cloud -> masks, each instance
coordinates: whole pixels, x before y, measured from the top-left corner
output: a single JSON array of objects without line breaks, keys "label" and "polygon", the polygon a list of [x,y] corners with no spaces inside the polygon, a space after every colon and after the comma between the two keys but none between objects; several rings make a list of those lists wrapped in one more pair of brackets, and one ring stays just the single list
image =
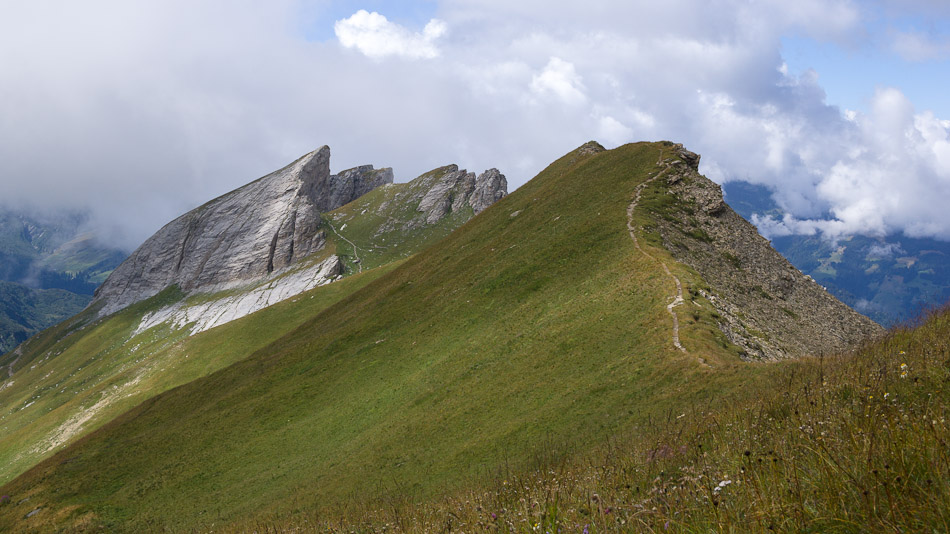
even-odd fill
[{"label": "cloud", "polygon": [[[123,246],[134,246],[176,215],[277,168],[324,143],[332,146],[334,171],[365,163],[394,167],[397,180],[407,180],[438,166],[455,163],[475,171],[498,166],[517,187],[564,153],[593,138],[610,147],[629,141],[671,139],[703,154],[701,170],[719,181],[742,179],[768,185],[789,219],[775,222],[776,231],[819,232],[832,236],[850,232],[898,232],[950,238],[950,221],[941,203],[950,196],[950,122],[913,106],[899,89],[866,90],[872,104],[865,113],[829,106],[818,73],[783,70],[782,37],[791,33],[845,43],[863,42],[868,27],[862,5],[848,0],[742,1],[671,0],[666,2],[592,0],[583,4],[525,0],[439,0],[417,29],[394,13],[357,12],[341,20],[326,0],[142,0],[0,2],[0,185],[0,202],[90,209],[95,222]],[[327,41],[312,41],[313,26],[336,31]]]},{"label": "cloud", "polygon": [[866,257],[868,260],[889,258],[898,254],[906,254],[905,250],[901,247],[900,243],[877,243],[870,246]]},{"label": "cloud", "polygon": [[945,60],[950,58],[950,40],[936,37],[915,31],[897,31],[892,34],[892,49],[900,56],[909,61],[920,62],[934,60]]},{"label": "cloud", "polygon": [[815,196],[827,206],[828,217],[799,219],[792,214],[780,221],[759,219],[754,222],[766,233],[773,235],[822,233],[831,239],[854,233],[881,237],[900,232],[912,237],[931,237],[950,238],[950,214],[937,199],[950,198],[950,121],[938,120],[930,113],[917,113],[902,92],[892,88],[881,88],[874,94],[869,114],[852,113],[844,139],[837,141],[839,148],[835,157],[814,161],[810,166],[816,173]]},{"label": "cloud", "polygon": [[632,139],[633,130],[626,126],[616,119],[610,116],[604,116],[599,119],[599,124],[598,137],[607,143],[612,145],[621,144]]},{"label": "cloud", "polygon": [[437,19],[431,19],[426,25],[422,33],[414,33],[404,27],[389,21],[386,17],[378,13],[359,10],[348,18],[337,21],[334,25],[334,31],[341,44],[347,48],[355,48],[370,58],[379,59],[391,56],[398,56],[411,59],[431,59],[440,55],[440,50],[435,46],[435,42],[449,31],[446,23]]},{"label": "cloud", "polygon": [[563,103],[570,105],[579,105],[586,102],[587,98],[584,92],[584,86],[581,78],[576,72],[574,65],[557,57],[551,57],[544,69],[532,78],[530,88],[537,95],[543,97],[553,97]]}]

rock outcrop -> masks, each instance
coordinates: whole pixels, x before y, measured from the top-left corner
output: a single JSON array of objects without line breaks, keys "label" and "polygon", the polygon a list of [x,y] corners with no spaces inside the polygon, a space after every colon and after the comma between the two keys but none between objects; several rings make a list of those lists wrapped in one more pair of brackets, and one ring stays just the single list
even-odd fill
[{"label": "rock outcrop", "polygon": [[326,239],[321,226],[321,213],[335,209],[379,186],[394,181],[391,168],[375,170],[372,166],[362,166],[331,176],[329,168],[330,149],[325,146],[302,157],[286,167],[209,202],[172,221],[147,240],[124,262],[116,269],[96,292],[92,305],[101,304],[100,314],[105,315],[152,296],[175,283],[185,292],[213,292],[260,281],[323,247]]},{"label": "rock outcrop", "polygon": [[226,293],[222,296],[190,304],[182,301],[145,314],[133,336],[159,324],[168,324],[177,329],[189,328],[189,334],[193,335],[240,318],[309,290],[335,281],[342,273],[343,266],[339,257],[334,255],[321,262],[292,270],[276,280],[269,280],[259,286],[233,294]]},{"label": "rock outcrop", "polygon": [[435,181],[418,204],[417,211],[425,214],[426,224],[433,224],[451,212],[460,210],[465,204],[470,205],[476,215],[507,194],[507,182],[505,176],[496,169],[492,168],[477,176],[473,173],[458,169],[458,165],[451,165],[428,173]]},{"label": "rock outcrop", "polygon": [[775,250],[756,228],[736,213],[725,203],[719,186],[698,173],[699,155],[671,143],[672,155],[662,162],[668,168],[649,194],[673,196],[659,205],[668,207],[652,216],[656,226],[648,229],[660,233],[663,244],[677,260],[697,270],[709,287],[689,287],[692,298],[704,297],[716,308],[720,329],[731,342],[742,348],[746,359],[778,359],[822,352],[845,350],[860,341],[883,331],[880,326],[836,299],[813,280],[800,272]]}]

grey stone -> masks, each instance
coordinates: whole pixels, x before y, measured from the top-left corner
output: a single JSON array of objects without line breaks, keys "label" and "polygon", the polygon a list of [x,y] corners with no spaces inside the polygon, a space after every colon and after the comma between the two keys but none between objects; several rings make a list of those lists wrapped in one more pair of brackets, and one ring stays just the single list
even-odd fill
[{"label": "grey stone", "polygon": [[507,195],[507,182],[505,177],[498,169],[492,168],[479,175],[476,179],[474,190],[469,200],[475,214],[479,214],[487,208],[502,198]]},{"label": "grey stone", "polygon": [[209,202],[172,221],[147,240],[115,270],[97,291],[91,305],[102,304],[100,315],[108,314],[154,295],[176,283],[185,293],[218,291],[259,281],[322,248],[325,243],[320,214],[342,206],[378,186],[392,182],[392,169],[375,170],[370,166],[362,166],[331,176],[329,169],[330,150],[325,145],[283,168]]},{"label": "grey stone", "polygon": [[417,211],[425,214],[425,224],[433,224],[452,212],[456,212],[469,205],[476,215],[507,194],[507,182],[505,176],[496,169],[489,169],[477,177],[472,173],[458,169],[458,165],[450,165],[429,173],[432,183],[418,204]]},{"label": "grey stone", "polygon": [[146,314],[142,318],[133,336],[159,324],[168,324],[176,329],[189,328],[189,335],[193,335],[237,319],[320,286],[333,282],[343,274],[343,264],[338,256],[333,255],[324,261],[310,265],[296,266],[272,280],[266,280],[258,286],[245,288],[241,291],[233,294],[229,292],[219,297],[201,301],[196,303],[179,302]]},{"label": "grey stone", "polygon": [[745,359],[780,359],[824,352],[847,350],[856,343],[884,332],[881,327],[841,302],[808,277],[797,270],[758,233],[754,226],[733,211],[723,200],[721,187],[696,172],[700,156],[677,146],[679,156],[688,166],[669,164],[666,181],[668,187],[664,194],[674,197],[675,211],[653,218],[665,246],[676,260],[688,265],[702,276],[710,288],[692,287],[690,299],[700,306],[702,295],[720,316],[719,327],[730,341],[743,349]]}]

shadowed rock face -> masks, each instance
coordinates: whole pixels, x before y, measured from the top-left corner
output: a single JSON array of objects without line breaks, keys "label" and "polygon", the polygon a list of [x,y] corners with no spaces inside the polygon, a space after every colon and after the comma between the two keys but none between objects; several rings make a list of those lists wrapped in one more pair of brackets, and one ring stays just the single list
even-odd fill
[{"label": "shadowed rock face", "polygon": [[202,292],[218,291],[256,281],[322,248],[326,238],[320,226],[320,213],[335,209],[384,184],[393,183],[392,169],[374,170],[372,166],[361,166],[332,176],[329,171],[330,149],[325,146],[302,157],[286,167],[211,201],[172,221],[147,240],[123,263],[117,268],[96,292],[93,303],[104,303],[101,314],[107,314],[154,295],[174,283],[187,293],[200,288]]}]

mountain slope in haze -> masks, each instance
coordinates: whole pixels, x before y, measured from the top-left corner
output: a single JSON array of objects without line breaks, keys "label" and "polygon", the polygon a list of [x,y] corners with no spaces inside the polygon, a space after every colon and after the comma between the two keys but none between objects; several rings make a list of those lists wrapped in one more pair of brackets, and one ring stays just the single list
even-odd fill
[{"label": "mountain slope in haze", "polygon": [[9,282],[0,282],[0,353],[4,353],[23,342],[35,333],[45,328],[77,313],[89,303],[88,296],[78,295],[62,289],[33,289],[20,284]]},{"label": "mountain slope in haze", "polygon": [[86,219],[79,214],[32,216],[19,211],[0,209],[0,283],[3,287],[0,301],[0,354],[8,352],[35,333],[77,313],[88,304],[95,289],[125,257],[125,253],[102,245],[90,234],[81,231]]},{"label": "mountain slope in haze", "polygon": [[[711,298],[729,293],[677,261],[650,235],[657,222],[684,200],[663,186],[668,168],[689,154],[671,143],[641,143],[607,151],[590,143],[556,161],[541,174],[443,239],[303,322],[293,331],[228,367],[147,400],[0,489],[22,504],[9,511],[0,508],[0,527],[10,529],[103,528],[114,532],[141,529],[187,530],[320,505],[355,503],[391,496],[429,497],[499,469],[522,470],[543,450],[582,451],[616,433],[698,404],[715,405],[742,391],[752,396],[782,369],[745,362],[721,329],[722,317]],[[837,335],[853,338],[868,323],[856,317]],[[840,302],[825,299],[814,306],[846,310]],[[25,506],[36,513],[23,520]]]},{"label": "mountain slope in haze", "polygon": [[58,215],[32,215],[17,210],[0,208],[0,280],[19,283],[35,289],[64,289],[77,294],[92,295],[95,289],[124,258],[126,253],[104,246],[92,235],[82,230],[87,218],[77,213]]},{"label": "mountain slope in haze", "polygon": [[[833,242],[819,235],[770,235],[772,245],[799,269],[827,288],[830,293],[871,318],[887,326],[914,319],[924,310],[941,306],[950,301],[950,243],[930,238],[916,238],[903,235],[890,235],[882,238],[859,235],[843,237]],[[772,199],[770,190],[764,186],[740,182],[728,182],[723,187],[729,201],[743,217],[781,220],[785,214]]]},{"label": "mountain slope in haze", "polygon": [[[374,261],[378,267],[353,278],[342,272],[343,262],[336,253],[346,243],[327,223],[337,212],[312,215],[322,219],[313,235],[320,235],[321,248],[255,283],[224,289],[196,285],[189,295],[173,284],[157,294],[106,317],[98,317],[96,306],[34,337],[0,359],[0,478],[5,481],[77,438],[153,395],[205,375],[241,359],[296,328],[301,322],[392,268],[388,260]],[[388,249],[396,259],[428,246],[470,218],[478,201],[474,188],[457,210],[418,224],[420,198],[387,196],[390,212],[384,222],[402,229],[398,234],[388,234]],[[440,184],[466,182],[464,172],[450,179],[451,172],[435,170],[412,182],[383,187],[394,193],[405,190],[426,194]],[[344,180],[331,179],[331,186],[348,190],[356,177],[374,172],[368,166],[340,173]],[[493,195],[504,196],[504,176],[488,173],[496,178],[489,188]],[[273,227],[293,213],[296,205],[290,201],[287,212],[272,210]],[[359,216],[347,218],[356,227],[365,227]],[[191,231],[192,242],[205,240],[201,232]],[[251,239],[261,226],[250,226],[248,230]],[[257,311],[254,319],[240,320]],[[157,282],[138,281],[144,287]],[[218,271],[215,276],[226,277],[227,273]],[[257,204],[259,196],[248,200]],[[242,211],[232,202],[235,212]]]}]

